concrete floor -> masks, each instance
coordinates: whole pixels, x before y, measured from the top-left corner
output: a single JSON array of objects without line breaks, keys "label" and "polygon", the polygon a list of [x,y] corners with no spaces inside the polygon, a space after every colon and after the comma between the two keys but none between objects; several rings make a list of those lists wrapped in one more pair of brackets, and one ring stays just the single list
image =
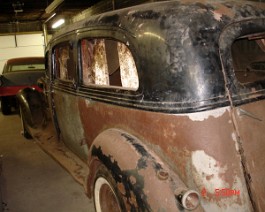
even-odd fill
[{"label": "concrete floor", "polygon": [[[0,206],[0,211],[18,212],[32,212],[36,211],[41,212],[84,212],[94,212],[94,207],[92,201],[87,198],[83,187],[76,182],[62,167],[49,156],[41,150],[39,146],[32,140],[27,140],[22,136],[20,134],[20,121],[19,116],[15,114],[8,116],[4,116],[0,112],[0,197],[0,203],[2,195],[2,211]],[[2,165],[2,172],[1,169],[1,163]]]}]

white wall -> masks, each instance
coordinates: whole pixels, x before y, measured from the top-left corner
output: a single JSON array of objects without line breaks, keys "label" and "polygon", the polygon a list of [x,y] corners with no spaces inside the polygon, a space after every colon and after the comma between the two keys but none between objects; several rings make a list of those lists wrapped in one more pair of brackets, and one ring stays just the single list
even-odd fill
[{"label": "white wall", "polygon": [[0,36],[0,74],[2,73],[3,67],[7,59],[20,57],[35,56],[44,56],[44,38],[41,32],[37,34],[33,34],[15,35]]}]

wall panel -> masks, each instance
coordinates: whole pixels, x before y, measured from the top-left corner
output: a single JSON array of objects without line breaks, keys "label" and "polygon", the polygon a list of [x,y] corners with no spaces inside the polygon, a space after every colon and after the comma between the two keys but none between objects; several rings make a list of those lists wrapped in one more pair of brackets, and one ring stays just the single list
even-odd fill
[{"label": "wall panel", "polygon": [[4,64],[8,59],[13,58],[19,57],[38,56],[44,56],[44,39],[43,34],[39,33],[37,34],[24,34],[16,35],[0,36],[0,73],[1,75]]}]

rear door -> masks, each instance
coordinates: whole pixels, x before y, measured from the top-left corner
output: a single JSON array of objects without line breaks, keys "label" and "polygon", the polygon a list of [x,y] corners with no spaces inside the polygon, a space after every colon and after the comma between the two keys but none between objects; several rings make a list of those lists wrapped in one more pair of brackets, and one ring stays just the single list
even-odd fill
[{"label": "rear door", "polygon": [[77,57],[77,52],[75,38],[75,34],[71,35],[67,35],[53,44],[52,49],[52,99],[54,118],[58,122],[58,126],[60,134],[60,138],[63,140],[64,144],[81,158],[85,160],[87,156],[87,145],[83,142],[84,138],[84,134],[82,124],[80,119],[81,115],[86,115],[79,113],[78,104],[79,98],[76,93],[78,80]]},{"label": "rear door", "polygon": [[255,211],[264,211],[265,209],[265,148],[265,19],[256,19],[237,23],[229,26],[222,34],[220,41],[221,53],[223,64],[223,70],[226,80],[226,88],[230,99],[232,110],[232,117],[237,134],[237,145],[238,151],[241,157],[241,162],[245,177],[250,199],[251,200]]}]

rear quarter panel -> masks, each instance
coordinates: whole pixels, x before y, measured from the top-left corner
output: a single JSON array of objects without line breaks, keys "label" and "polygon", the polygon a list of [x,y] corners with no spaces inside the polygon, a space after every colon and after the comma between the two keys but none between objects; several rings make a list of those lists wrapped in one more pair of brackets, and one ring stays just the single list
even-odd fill
[{"label": "rear quarter panel", "polygon": [[[199,192],[206,191],[202,197],[202,205],[204,209],[214,211],[226,208],[233,210],[248,211],[251,207],[248,198],[248,193],[245,184],[244,176],[242,172],[240,159],[238,152],[236,140],[236,136],[230,116],[230,111],[229,107],[214,110],[205,112],[178,115],[174,114],[167,114],[137,110],[95,102],[90,100],[80,98],[78,102],[81,123],[84,130],[84,137],[89,148],[96,137],[102,132],[110,128],[120,129],[138,138],[168,164],[174,172],[178,174],[185,184],[190,188]],[[227,189],[240,191],[240,195],[235,195],[227,196],[218,194],[216,189]],[[115,149],[115,143],[111,144]],[[126,152],[123,156],[126,157]]]}]

